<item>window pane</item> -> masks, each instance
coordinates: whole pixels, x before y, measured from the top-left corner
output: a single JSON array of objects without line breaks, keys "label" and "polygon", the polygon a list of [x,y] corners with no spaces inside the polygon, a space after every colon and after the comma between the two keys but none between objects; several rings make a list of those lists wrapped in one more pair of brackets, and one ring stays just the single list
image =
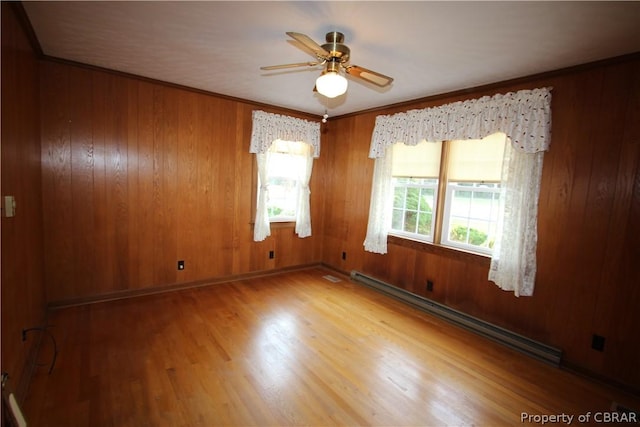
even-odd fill
[{"label": "window pane", "polygon": [[484,224],[476,223],[472,225],[466,226],[460,223],[455,223],[450,233],[450,239],[454,241],[476,246],[486,246],[488,235],[488,224]]},{"label": "window pane", "polygon": [[269,219],[273,221],[290,221],[295,220],[297,203],[298,191],[297,181],[301,168],[304,168],[305,158],[299,155],[279,152],[271,152],[269,156],[267,164],[269,196],[267,202],[267,208]]},{"label": "window pane", "polygon": [[408,209],[417,210],[418,208],[419,199],[420,191],[418,188],[407,188],[406,191],[407,191],[406,200],[406,208]]},{"label": "window pane", "polygon": [[292,179],[278,176],[269,178],[269,198],[267,202],[267,207],[270,218],[286,217],[287,218],[295,217],[296,212],[297,192],[297,181]]},{"label": "window pane", "polygon": [[393,203],[394,208],[403,208],[404,206],[406,195],[406,189],[403,187],[396,187],[394,190],[394,205]]},{"label": "window pane", "polygon": [[419,216],[418,229],[418,233],[421,234],[427,235],[431,234],[432,222],[432,214],[430,213],[420,213]]},{"label": "window pane", "polygon": [[455,189],[452,193],[452,197],[451,204],[452,202],[451,211],[451,216],[460,216],[465,217],[469,214],[471,206],[471,192],[467,191],[455,191]]},{"label": "window pane", "polygon": [[405,216],[404,218],[405,222],[403,230],[411,233],[415,233],[416,231],[417,217],[417,213],[413,211],[405,211]]},{"label": "window pane", "polygon": [[445,215],[444,220],[446,233],[443,237],[442,243],[470,250],[490,253],[493,245],[498,217],[499,201],[499,184],[495,183],[449,183],[447,187],[447,197],[445,205]]},{"label": "window pane", "polygon": [[403,177],[393,179],[394,191],[394,205],[392,213],[392,220],[391,229],[401,235],[430,242],[433,241],[433,211],[436,202],[437,186],[437,180],[426,178],[417,178]]},{"label": "window pane", "polygon": [[401,209],[394,209],[392,213],[392,229],[397,230],[402,230],[403,228],[403,217],[404,211]]},{"label": "window pane", "polygon": [[434,196],[434,189],[422,188],[421,191],[420,201],[421,199],[420,207],[420,211],[427,212],[431,213],[433,208]]}]

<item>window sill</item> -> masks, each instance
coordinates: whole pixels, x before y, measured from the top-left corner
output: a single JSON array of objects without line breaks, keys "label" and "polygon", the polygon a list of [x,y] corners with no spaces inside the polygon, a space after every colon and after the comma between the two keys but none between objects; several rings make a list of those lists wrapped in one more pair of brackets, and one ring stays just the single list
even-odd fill
[{"label": "window sill", "polygon": [[[296,221],[272,221],[274,222],[270,222],[270,229],[287,228],[295,228],[296,223],[294,222]],[[251,227],[255,227],[255,221],[250,221],[249,223]]]},{"label": "window sill", "polygon": [[431,253],[465,262],[470,262],[489,268],[491,257],[487,255],[469,252],[459,249],[444,246],[432,243],[429,243],[398,236],[389,234],[387,240],[389,244],[410,248],[418,251]]},{"label": "window sill", "polygon": [[270,223],[270,227],[273,228],[294,228],[297,222],[293,221],[271,221]]}]

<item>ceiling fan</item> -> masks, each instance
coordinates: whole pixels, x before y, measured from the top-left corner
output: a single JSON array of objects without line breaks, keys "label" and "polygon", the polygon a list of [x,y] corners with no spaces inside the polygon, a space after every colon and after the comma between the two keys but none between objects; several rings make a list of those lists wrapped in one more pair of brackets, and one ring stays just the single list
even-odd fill
[{"label": "ceiling fan", "polygon": [[323,65],[326,67],[316,81],[315,90],[326,97],[331,98],[344,94],[347,88],[347,79],[339,73],[342,68],[346,74],[369,82],[381,87],[387,86],[392,82],[393,78],[359,66],[349,64],[350,50],[344,43],[344,34],[334,31],[326,34],[326,43],[321,46],[304,34],[292,32],[285,33],[309,49],[315,54],[317,61],[267,66],[260,67],[264,70],[274,70],[287,68]]}]

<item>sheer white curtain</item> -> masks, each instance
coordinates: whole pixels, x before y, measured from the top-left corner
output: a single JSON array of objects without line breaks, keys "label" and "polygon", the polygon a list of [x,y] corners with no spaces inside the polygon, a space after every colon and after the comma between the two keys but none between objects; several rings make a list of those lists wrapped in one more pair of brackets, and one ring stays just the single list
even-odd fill
[{"label": "sheer white curtain", "polygon": [[270,225],[267,208],[268,194],[268,179],[267,162],[271,152],[268,151],[264,153],[256,153],[256,157],[258,172],[258,177],[260,185],[258,191],[256,212],[254,228],[254,241],[261,241],[270,235]]},{"label": "sheer white curtain", "polygon": [[500,213],[497,233],[498,237],[494,245],[488,278],[504,290],[513,291],[516,296],[531,296],[534,290],[536,270],[537,226],[538,204],[544,152],[529,153],[517,150],[508,144],[506,148],[507,153],[503,162],[500,202]]},{"label": "sheer white curtain", "polygon": [[501,202],[504,208],[499,221],[499,233],[494,248],[489,276],[500,288],[513,291],[517,295],[532,295],[534,286],[536,266],[535,252],[537,237],[537,207],[541,177],[543,152],[549,148],[551,125],[551,88],[539,88],[463,101],[436,107],[377,117],[373,133],[369,157],[375,159],[374,179],[372,190],[368,229],[364,244],[366,250],[379,253],[387,253],[386,241],[390,223],[385,212],[389,210],[387,201],[380,199],[388,196],[391,186],[391,175],[387,157],[392,151],[388,147],[397,142],[416,146],[421,140],[434,141],[469,139],[480,139],[496,132],[504,132],[512,141],[503,169]]},{"label": "sheer white curtain", "polygon": [[298,197],[296,209],[296,219],[295,232],[301,238],[311,236],[310,194],[309,182],[311,177],[313,166],[313,158],[311,154],[310,146],[306,145],[307,151],[300,154],[302,156],[301,163],[302,167],[298,171]]},{"label": "sheer white curtain", "polygon": [[288,144],[289,148],[295,151],[299,155],[304,155],[306,168],[299,173],[299,192],[296,216],[296,233],[301,237],[311,236],[309,197],[309,182],[311,174],[313,159],[319,157],[320,151],[320,123],[305,120],[292,117],[255,110],[252,115],[253,122],[250,146],[250,152],[256,154],[256,158],[260,183],[254,228],[254,241],[261,241],[270,235],[270,227],[267,208],[268,192],[268,162],[270,150],[275,141],[298,144],[294,149],[292,144]]},{"label": "sheer white curtain", "polygon": [[364,245],[365,250],[376,253],[383,254],[387,253],[387,240],[388,232],[391,228],[393,196],[392,175],[393,151],[389,146],[385,154],[381,157],[376,158],[374,165],[374,171],[371,194],[369,217]]}]

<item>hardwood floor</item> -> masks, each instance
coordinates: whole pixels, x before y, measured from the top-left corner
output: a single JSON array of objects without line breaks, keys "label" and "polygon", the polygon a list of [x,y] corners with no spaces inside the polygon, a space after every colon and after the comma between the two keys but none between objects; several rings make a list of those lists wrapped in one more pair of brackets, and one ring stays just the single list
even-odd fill
[{"label": "hardwood floor", "polygon": [[[610,410],[613,400],[637,409],[639,399],[542,363],[449,324],[348,280],[332,283],[321,276],[338,274],[322,269],[307,270],[170,293],[55,310],[49,319],[60,350],[55,370],[48,376],[46,365],[38,369],[23,409],[31,426],[203,426],[226,425],[520,425],[522,413],[541,415],[566,414],[576,416]],[[39,360],[45,365],[51,359],[52,349],[44,339]]]}]

